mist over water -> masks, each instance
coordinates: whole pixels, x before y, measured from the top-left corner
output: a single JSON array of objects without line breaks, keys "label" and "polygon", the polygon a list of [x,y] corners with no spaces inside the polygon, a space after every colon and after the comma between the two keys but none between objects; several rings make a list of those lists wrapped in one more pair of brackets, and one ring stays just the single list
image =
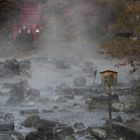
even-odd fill
[{"label": "mist over water", "polygon": [[74,1],[62,0],[56,1],[52,0],[48,0],[47,7],[44,14],[46,22],[46,30],[43,34],[43,41],[41,42],[41,46],[43,43],[43,53],[51,56],[64,57],[74,57],[78,59],[85,58],[96,58],[100,56],[97,54],[99,47],[95,40],[91,40],[91,34],[88,34],[92,32],[93,37],[96,33],[96,29],[98,24],[99,24],[98,16],[94,13],[98,11],[97,10],[94,5],[89,5],[91,4],[84,1]]}]

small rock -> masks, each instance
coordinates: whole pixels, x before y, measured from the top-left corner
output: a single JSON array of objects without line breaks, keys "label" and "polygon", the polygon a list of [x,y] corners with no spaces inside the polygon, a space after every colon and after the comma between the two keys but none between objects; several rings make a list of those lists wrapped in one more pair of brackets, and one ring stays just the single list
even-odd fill
[{"label": "small rock", "polygon": [[54,106],[53,109],[58,109],[58,106]]},{"label": "small rock", "polygon": [[77,129],[85,129],[85,125],[83,123],[79,122],[78,122],[74,124],[74,127]]},{"label": "small rock", "polygon": [[68,96],[64,96],[64,98],[71,100],[75,99],[74,98],[74,95],[66,95]]},{"label": "small rock", "polygon": [[74,124],[75,132],[75,133],[83,135],[86,135],[88,132],[84,124],[80,122]]},{"label": "small rock", "polygon": [[55,130],[58,124],[58,123],[53,121],[41,119],[38,124],[38,129],[40,129],[47,135],[51,135],[55,133]]},{"label": "small rock", "polygon": [[47,110],[43,109],[42,112],[45,113],[53,113],[55,111],[51,110]]},{"label": "small rock", "polygon": [[72,88],[68,85],[64,83],[60,83],[62,84],[58,86],[56,86],[56,92],[61,95],[71,95],[72,93]]},{"label": "small rock", "polygon": [[15,97],[11,97],[7,100],[6,105],[9,106],[14,106],[21,105],[21,104],[23,100],[21,98]]},{"label": "small rock", "polygon": [[86,78],[82,77],[78,77],[80,78],[76,78],[73,83],[75,83],[73,84],[77,87],[82,87],[86,85]]},{"label": "small rock", "polygon": [[74,131],[72,127],[68,126],[60,126],[62,127],[58,127],[56,131],[58,135],[69,136],[73,135],[74,133]]},{"label": "small rock", "polygon": [[112,106],[112,111],[114,112],[118,112],[119,111],[120,112],[124,110],[124,103],[119,103],[121,102],[117,103],[113,103]]},{"label": "small rock", "polygon": [[135,104],[129,103],[131,104],[125,104],[124,112],[128,112],[131,113],[136,112],[136,104]]},{"label": "small rock", "polygon": [[64,60],[55,60],[55,64],[56,68],[61,69],[70,69],[70,64],[69,64]]},{"label": "small rock", "polygon": [[26,81],[20,81],[19,83],[15,83],[12,87],[10,93],[12,97],[14,96],[22,99],[23,100],[24,99],[24,95],[26,91],[25,82]]},{"label": "small rock", "polygon": [[107,134],[105,130],[96,128],[95,129],[91,129],[91,134],[96,137],[100,139],[103,139],[107,137]]},{"label": "small rock", "polygon": [[27,91],[26,94],[27,98],[32,101],[35,101],[39,99],[40,97],[40,91],[36,89],[31,89]]},{"label": "small rock", "polygon": [[123,122],[123,118],[122,120],[121,116],[119,116],[115,118],[114,117],[113,121],[122,123]]}]

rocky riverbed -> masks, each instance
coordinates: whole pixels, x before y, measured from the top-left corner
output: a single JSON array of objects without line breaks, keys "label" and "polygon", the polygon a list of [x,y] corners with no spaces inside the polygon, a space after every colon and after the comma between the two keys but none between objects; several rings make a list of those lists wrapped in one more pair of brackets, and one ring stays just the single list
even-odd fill
[{"label": "rocky riverbed", "polygon": [[[93,62],[87,62],[79,64],[79,65],[62,60],[58,60],[53,58],[41,57],[35,57],[29,59],[23,60],[9,59],[1,62],[1,69],[6,73],[2,73],[1,77],[0,86],[0,105],[1,103],[0,112],[1,112],[0,117],[0,129],[1,133],[0,137],[7,137],[11,135],[12,139],[41,140],[47,140],[51,139],[64,140],[78,140],[101,139],[105,139],[108,135],[107,127],[108,117],[108,98],[106,89],[99,83],[99,75],[97,75],[97,80],[93,86],[93,74],[97,67]],[[119,122],[124,123],[130,121],[139,122],[139,114],[136,107],[135,102],[135,93],[132,94],[130,84],[125,83],[113,89],[113,104],[112,108],[113,112],[113,118],[114,122]],[[19,71],[15,73],[15,68],[19,67]],[[119,138],[120,136],[116,136]]]}]

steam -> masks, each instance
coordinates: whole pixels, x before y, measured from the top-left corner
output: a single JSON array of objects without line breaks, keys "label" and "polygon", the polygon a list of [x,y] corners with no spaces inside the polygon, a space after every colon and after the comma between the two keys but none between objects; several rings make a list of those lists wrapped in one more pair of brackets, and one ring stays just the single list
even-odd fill
[{"label": "steam", "polygon": [[[82,1],[75,1],[61,0],[55,1],[57,0],[48,0],[47,4],[47,8],[44,14],[46,21],[46,30],[43,34],[41,45],[43,44],[43,53],[50,56],[65,58],[75,57],[76,59],[87,58],[93,58],[98,57],[97,54],[97,49],[98,45],[95,40],[91,40],[90,37],[95,35],[96,33],[96,28],[99,23],[98,15],[94,14],[97,10],[94,5],[92,5],[89,3]],[[90,30],[92,30],[92,35],[89,36]]]}]

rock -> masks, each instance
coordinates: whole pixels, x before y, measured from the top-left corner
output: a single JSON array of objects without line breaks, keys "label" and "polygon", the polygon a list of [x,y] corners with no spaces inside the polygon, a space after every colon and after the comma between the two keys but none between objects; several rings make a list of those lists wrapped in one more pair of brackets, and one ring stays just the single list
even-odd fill
[{"label": "rock", "polygon": [[119,102],[119,96],[117,94],[113,94],[112,97],[113,102]]},{"label": "rock", "polygon": [[105,139],[107,136],[107,134],[105,130],[96,128],[95,129],[91,129],[91,134],[96,137],[100,139]]},{"label": "rock", "polygon": [[61,95],[71,95],[72,93],[72,88],[68,85],[64,83],[60,83],[62,84],[58,86],[56,86],[56,92]]},{"label": "rock", "polygon": [[73,84],[77,87],[82,87],[86,85],[86,78],[82,77],[78,77],[80,78],[76,78],[73,83],[75,83]]},{"label": "rock", "polygon": [[76,140],[75,136],[74,135],[70,136],[61,135],[59,134],[57,139],[60,140]]},{"label": "rock", "polygon": [[3,65],[4,69],[6,69],[12,72],[13,74],[20,75],[20,66],[19,62],[15,59],[14,58],[12,59],[7,59],[4,63],[3,61]]},{"label": "rock", "polygon": [[14,58],[12,59],[7,59],[6,61],[2,62],[0,62],[0,77],[13,77],[15,75],[20,75],[22,73],[24,74],[26,70],[27,73],[27,69],[29,71],[31,63],[31,61],[29,60],[18,61]]},{"label": "rock", "polygon": [[13,97],[17,97],[23,100],[24,99],[24,95],[26,91],[26,87],[24,86],[26,86],[25,81],[20,81],[19,83],[15,83],[12,87],[10,93],[12,97],[15,96]]},{"label": "rock", "polygon": [[61,69],[70,69],[70,64],[69,64],[64,60],[55,60],[55,64],[56,68]]},{"label": "rock", "polygon": [[48,140],[46,135],[42,132],[41,132],[35,131],[37,132],[31,132],[27,135],[25,140]]},{"label": "rock", "polygon": [[[108,107],[108,103],[109,99],[108,96],[100,96],[96,97],[88,98],[85,103],[87,104],[89,109],[95,109],[96,107],[100,107],[100,108],[104,107],[102,108],[107,108]],[[112,106],[112,107],[114,111],[113,104],[115,107],[115,104],[117,108],[118,107],[118,103],[116,103],[116,100],[118,100],[116,96],[112,96],[112,103],[113,101]]]},{"label": "rock", "polygon": [[[25,140],[24,136],[20,133],[15,131],[10,131],[10,132],[3,132],[2,135],[6,135],[4,136],[4,139],[2,139],[2,140],[10,140],[11,139],[11,140]],[[6,138],[5,136],[10,136],[10,137],[7,137],[7,139]],[[1,134],[0,135],[1,136]],[[8,139],[9,138],[9,139]],[[12,139],[11,138],[12,138]],[[0,139],[1,140],[1,139]]]},{"label": "rock", "polygon": [[0,134],[0,140],[18,140],[16,139],[12,136],[9,134],[2,134],[4,133]]},{"label": "rock", "polygon": [[32,115],[28,117],[27,117],[25,121],[24,122],[24,126],[27,127],[35,127],[35,129],[38,125],[40,119],[39,115]]},{"label": "rock", "polygon": [[58,123],[53,121],[41,119],[38,124],[38,129],[42,130],[46,135],[51,135],[55,133],[56,128],[58,124]]},{"label": "rock", "polygon": [[51,110],[47,110],[43,109],[42,112],[45,113],[53,113],[55,111]]},{"label": "rock", "polygon": [[85,89],[83,88],[74,88],[73,91],[74,95],[81,95],[79,96],[84,95],[85,91]]},{"label": "rock", "polygon": [[54,106],[53,109],[58,109],[58,106]]},{"label": "rock", "polygon": [[136,112],[136,107],[137,109],[136,104],[130,103],[126,104],[124,106],[124,112],[126,112],[131,113]]},{"label": "rock", "polygon": [[75,133],[74,132],[73,128],[69,126],[63,125],[64,126],[59,126],[56,131],[56,132],[59,138],[60,137],[71,136]]},{"label": "rock", "polygon": [[64,103],[68,102],[67,101],[65,97],[58,97],[60,98],[56,99],[56,102]]},{"label": "rock", "polygon": [[37,109],[28,109],[26,110],[20,110],[20,115],[28,115],[39,114],[39,110]]},{"label": "rock", "polygon": [[128,120],[127,119],[126,123],[134,123],[139,122],[135,119],[137,118],[132,118]]},{"label": "rock", "polygon": [[31,60],[24,60],[20,61],[20,69],[23,73],[24,70],[30,70],[31,64]]},{"label": "rock", "polygon": [[40,96],[40,91],[36,89],[31,89],[27,91],[26,94],[27,98],[32,101],[34,101],[39,100]]},{"label": "rock", "polygon": [[96,70],[97,72],[97,68],[93,66],[93,62],[89,61],[85,62],[85,65],[83,69],[83,72],[88,73],[93,75],[95,72]]},{"label": "rock", "polygon": [[87,130],[84,124],[80,122],[76,123],[74,125],[75,131],[75,133],[83,135],[86,135],[88,131]]},{"label": "rock", "polygon": [[95,68],[91,67],[85,67],[87,68],[83,68],[83,72],[93,74],[95,70]]},{"label": "rock", "polygon": [[6,105],[9,106],[14,106],[21,105],[21,104],[23,100],[21,98],[17,97],[11,97],[7,100]]},{"label": "rock", "polygon": [[0,119],[0,132],[7,131],[13,131],[14,129],[14,121],[9,120],[11,121],[4,119]]},{"label": "rock", "polygon": [[122,112],[124,109],[124,103],[118,102],[120,103],[112,103],[112,111],[115,112]]},{"label": "rock", "polygon": [[115,122],[118,122],[122,123],[123,121],[124,120],[120,117],[122,116],[118,116],[112,120]]},{"label": "rock", "polygon": [[74,128],[79,129],[85,129],[85,125],[83,123],[79,122],[78,122],[74,124]]},{"label": "rock", "polygon": [[93,66],[93,62],[91,61],[86,61],[85,63],[85,67],[92,67]]},{"label": "rock", "polygon": [[63,97],[66,99],[72,100],[76,97],[74,95],[68,95]]},{"label": "rock", "polygon": [[9,121],[14,122],[15,119],[14,114],[10,113],[6,113],[8,114],[5,114],[4,118]]}]

